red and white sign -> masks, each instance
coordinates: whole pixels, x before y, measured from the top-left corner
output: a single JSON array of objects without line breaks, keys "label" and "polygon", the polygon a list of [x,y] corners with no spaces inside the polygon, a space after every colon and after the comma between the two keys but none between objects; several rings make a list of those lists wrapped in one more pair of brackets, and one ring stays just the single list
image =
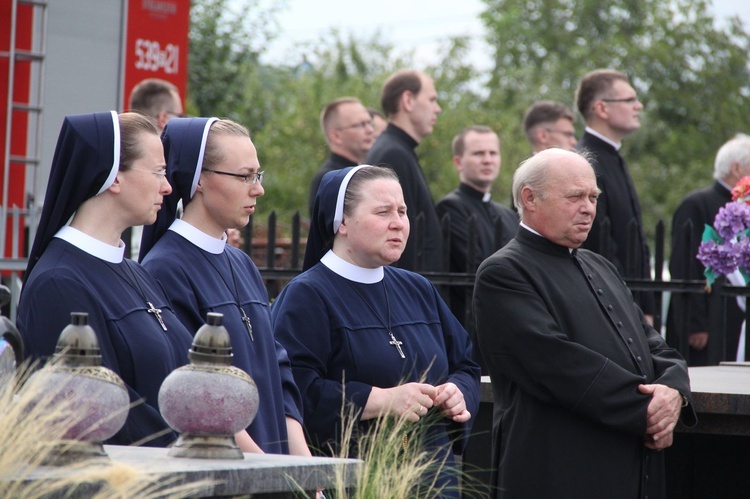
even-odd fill
[{"label": "red and white sign", "polygon": [[159,78],[169,81],[177,86],[183,99],[186,94],[189,27],[190,0],[129,0],[128,7],[125,48],[125,60],[123,92],[121,109],[125,109],[131,89],[140,81],[147,78]]}]

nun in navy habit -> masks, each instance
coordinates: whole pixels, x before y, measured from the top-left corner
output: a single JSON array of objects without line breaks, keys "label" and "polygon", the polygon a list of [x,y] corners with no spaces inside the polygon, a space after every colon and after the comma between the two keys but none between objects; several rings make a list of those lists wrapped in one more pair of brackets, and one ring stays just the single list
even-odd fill
[{"label": "nun in navy habit", "polygon": [[[245,227],[257,201],[264,193],[256,150],[245,127],[231,121],[212,118],[175,118],[168,123],[162,135],[169,179],[174,189],[154,225],[145,228],[141,245],[142,264],[164,285],[180,319],[189,330],[194,331],[203,323],[208,312],[224,313],[224,323],[230,335],[233,352],[233,365],[245,371],[254,379],[259,391],[259,411],[247,430],[252,440],[250,450],[256,452],[310,455],[301,426],[300,396],[294,381],[286,352],[274,337],[270,323],[269,302],[265,286],[257,268],[247,254],[227,243],[226,229]],[[180,200],[184,208],[183,218],[175,218]]]},{"label": "nun in navy habit", "polygon": [[29,259],[19,305],[17,323],[30,357],[43,359],[53,355],[60,332],[70,323],[70,312],[87,312],[91,326],[97,334],[104,365],[118,374],[127,386],[132,402],[142,401],[131,408],[124,426],[108,443],[125,445],[143,442],[147,445],[165,446],[177,437],[161,417],[158,408],[158,391],[163,380],[172,370],[186,363],[192,337],[174,314],[168,298],[157,281],[135,262],[124,258],[124,245],[120,238],[122,231],[131,226],[153,223],[163,198],[172,190],[165,178],[165,161],[157,129],[147,118],[134,113],[105,112],[65,117],[57,143],[41,218]]},{"label": "nun in navy habit", "polygon": [[348,408],[354,408],[358,436],[366,432],[379,417],[405,418],[420,429],[419,421],[426,418],[427,431],[426,444],[444,464],[434,489],[425,495],[458,496],[457,478],[454,472],[454,453],[461,453],[479,402],[480,370],[471,357],[472,346],[468,335],[428,280],[418,274],[388,265],[400,258],[408,238],[409,226],[402,190],[395,172],[387,168],[360,166],[330,172],[324,176],[316,196],[304,263],[305,272],[287,284],[272,306],[274,331],[289,353],[296,381],[303,396],[305,427],[313,448],[324,454],[336,453],[341,435],[342,395]]}]

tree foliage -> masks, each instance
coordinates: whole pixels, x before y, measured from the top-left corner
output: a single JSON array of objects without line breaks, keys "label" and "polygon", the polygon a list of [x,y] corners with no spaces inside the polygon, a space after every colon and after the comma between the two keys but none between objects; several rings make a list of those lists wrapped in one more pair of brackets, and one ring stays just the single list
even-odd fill
[{"label": "tree foliage", "polygon": [[678,202],[687,192],[710,182],[714,155],[718,147],[736,133],[746,129],[746,118],[750,113],[750,81],[747,62],[750,35],[737,18],[719,26],[703,0],[487,0],[482,17],[494,55],[494,70],[482,76],[470,65],[468,37],[446,39],[433,67],[415,67],[413,54],[387,42],[378,34],[356,36],[336,30],[296,47],[285,65],[263,65],[259,59],[275,32],[274,16],[281,4],[259,10],[257,0],[194,0],[192,9],[189,96],[195,114],[230,117],[248,126],[267,174],[265,198],[259,203],[261,217],[275,209],[283,222],[297,209],[305,218],[308,183],[328,152],[317,120],[322,107],[334,97],[357,96],[368,106],[379,107],[380,86],[389,73],[407,66],[423,70],[434,77],[443,110],[433,134],[424,139],[417,150],[436,201],[456,186],[458,176],[451,162],[450,141],[463,127],[480,123],[494,128],[500,134],[503,165],[493,196],[503,202],[509,201],[510,180],[517,164],[529,155],[530,149],[522,129],[522,113],[535,99],[557,99],[573,107],[574,89],[582,74],[604,66],[627,72],[645,105],[641,130],[626,139],[624,151],[641,197],[647,229],[652,229],[659,218],[668,222]]},{"label": "tree foliage", "polygon": [[653,228],[657,219],[669,220],[680,199],[689,191],[710,182],[714,155],[719,146],[736,133],[746,129],[746,117],[750,111],[750,84],[747,61],[750,36],[736,18],[721,28],[708,10],[706,0],[614,0],[610,2],[591,0],[485,0],[487,7],[482,15],[495,56],[495,66],[491,77],[489,105],[499,109],[514,109],[520,101],[525,106],[540,98],[557,99],[572,105],[575,86],[582,75],[594,69],[605,67],[621,70],[628,74],[645,105],[642,129],[624,141],[624,155],[628,161],[641,198],[647,228]]}]

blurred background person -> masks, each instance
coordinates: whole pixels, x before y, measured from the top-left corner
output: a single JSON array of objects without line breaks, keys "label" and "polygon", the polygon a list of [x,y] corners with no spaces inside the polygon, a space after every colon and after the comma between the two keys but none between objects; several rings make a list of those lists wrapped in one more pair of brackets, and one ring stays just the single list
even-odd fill
[{"label": "blurred background person", "polygon": [[[184,116],[182,102],[178,88],[170,82],[159,78],[149,78],[141,81],[132,88],[129,98],[128,111],[141,113],[153,120],[160,134],[171,118]],[[140,251],[140,242],[142,235],[142,225],[136,225],[127,229],[123,234],[123,239],[126,245],[126,254],[128,258],[137,259]]]},{"label": "blurred background person", "polygon": [[546,149],[554,147],[565,149],[571,149],[576,145],[575,118],[573,111],[562,103],[548,100],[534,102],[525,112],[523,122],[524,130],[531,145],[534,154]]},{"label": "blurred background person", "polygon": [[[643,226],[640,200],[626,163],[619,152],[624,138],[641,128],[640,117],[643,106],[625,73],[609,69],[599,69],[586,74],[581,80],[576,90],[576,104],[586,123],[585,132],[574,148],[578,151],[588,151],[592,156],[592,165],[595,169],[598,185],[602,192],[597,201],[597,212],[593,227],[583,246],[588,249],[601,254],[614,263],[623,278],[634,278],[651,280],[650,254]],[[634,292],[636,301],[646,315],[648,321],[652,324],[655,307],[653,294],[649,292]],[[608,227],[602,225],[606,220],[610,221]],[[629,258],[631,246],[634,258]],[[606,247],[608,254],[603,254]]]},{"label": "blurred background person", "polygon": [[[396,170],[408,209],[408,215],[412,231],[401,258],[393,265],[409,270],[444,271],[442,263],[442,228],[437,217],[431,192],[415,150],[422,140],[432,133],[441,109],[437,99],[438,95],[432,78],[421,72],[413,70],[401,70],[388,76],[381,90],[381,105],[389,123],[386,129],[378,138],[365,159],[368,164],[386,166]],[[417,248],[416,239],[417,228],[416,219],[421,214],[424,218],[423,226],[424,243],[422,248]]]},{"label": "blurred background person", "polygon": [[[743,177],[750,174],[750,135],[738,134],[719,148],[714,163],[714,181],[711,185],[691,192],[682,201],[673,215],[672,226],[672,243],[669,265],[671,279],[704,280],[704,266],[696,257],[705,225],[712,226],[719,209],[732,200],[731,188]],[[667,342],[673,347],[685,352],[689,366],[708,365],[708,324],[712,315],[726,318],[724,355],[719,356],[719,360],[735,360],[744,313],[738,305],[735,299],[721,300],[713,303],[708,294],[672,293],[667,319]],[[727,279],[719,275],[718,280],[725,283]],[[712,310],[718,305],[723,310]]]},{"label": "blurred background person", "polygon": [[[450,218],[450,271],[460,273],[474,273],[482,261],[513,238],[518,226],[518,217],[511,209],[491,200],[492,185],[500,173],[501,159],[500,141],[496,133],[489,127],[476,125],[466,128],[454,137],[452,144],[453,163],[458,172],[460,183],[457,189],[449,193],[436,204],[436,211],[441,220],[447,214]],[[461,323],[465,326],[476,345],[473,329],[468,313],[473,287],[450,286],[450,307]],[[476,240],[469,240],[469,220],[473,217],[476,222]],[[479,364],[484,365],[475,346],[474,358]],[[498,222],[502,228],[501,234],[497,234]]]},{"label": "blurred background person", "polygon": [[362,163],[375,140],[373,119],[368,111],[357,98],[349,97],[343,97],[328,103],[321,112],[320,123],[330,154],[328,158],[315,174],[311,182],[309,196],[309,212],[312,213],[314,198],[323,175],[327,172]]},{"label": "blurred background person", "polygon": [[374,128],[374,138],[376,139],[386,128],[388,124],[384,114],[380,111],[374,108],[367,108],[368,111],[372,119]]}]

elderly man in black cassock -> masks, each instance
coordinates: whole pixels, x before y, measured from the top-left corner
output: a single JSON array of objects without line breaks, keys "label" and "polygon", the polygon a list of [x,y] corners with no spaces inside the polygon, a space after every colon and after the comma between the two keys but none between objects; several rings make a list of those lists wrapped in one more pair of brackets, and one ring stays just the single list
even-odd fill
[{"label": "elderly man in black cassock", "polygon": [[681,415],[686,426],[696,425],[686,363],[647,322],[615,267],[602,256],[580,248],[592,227],[599,192],[593,168],[583,155],[559,149],[548,149],[523,162],[514,175],[513,194],[522,221],[515,238],[481,265],[477,275],[474,299],[479,345],[491,376],[495,403],[493,455],[496,467],[496,496],[504,498],[561,497],[592,498],[658,498],[666,496],[662,450],[672,444],[674,427]]}]

